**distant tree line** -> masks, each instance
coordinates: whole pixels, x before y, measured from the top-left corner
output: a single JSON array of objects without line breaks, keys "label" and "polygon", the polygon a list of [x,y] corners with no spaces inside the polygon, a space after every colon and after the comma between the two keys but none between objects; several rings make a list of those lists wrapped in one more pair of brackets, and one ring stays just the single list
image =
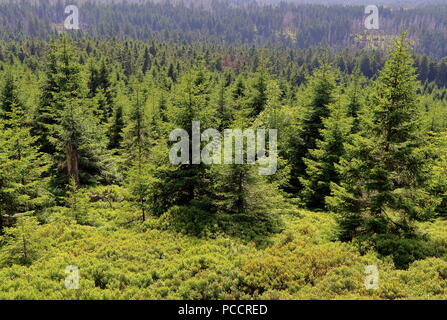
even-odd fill
[{"label": "distant tree line", "polygon": [[[365,45],[356,41],[356,35],[364,31],[364,6],[344,5],[301,5],[290,3],[280,3],[276,5],[259,5],[254,2],[231,2],[215,0],[197,3],[174,1],[146,1],[141,3],[133,1],[118,1],[110,3],[103,1],[79,1],[81,34],[104,38],[114,37],[119,39],[154,40],[172,41],[180,43],[191,43],[197,41],[205,41],[220,44],[274,45],[302,49],[317,46],[328,46],[340,48]],[[447,5],[433,5],[404,10],[380,7],[380,30],[371,34],[387,37],[398,34],[404,30],[409,30],[409,37],[415,41],[415,47],[418,52],[438,58],[447,56],[446,38],[447,20]],[[31,37],[47,39],[52,35],[63,31],[64,13],[65,5],[77,3],[72,1],[25,1],[0,2],[0,40],[21,40]]]}]

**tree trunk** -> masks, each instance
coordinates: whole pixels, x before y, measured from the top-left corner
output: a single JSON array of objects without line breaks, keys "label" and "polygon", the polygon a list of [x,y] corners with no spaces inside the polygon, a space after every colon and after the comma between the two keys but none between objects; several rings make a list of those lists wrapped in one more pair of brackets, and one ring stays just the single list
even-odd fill
[{"label": "tree trunk", "polygon": [[142,221],[145,222],[145,215],[144,204],[144,200],[141,200],[142,212]]},{"label": "tree trunk", "polygon": [[66,146],[66,155],[67,167],[68,175],[70,179],[73,178],[75,182],[77,187],[80,187],[79,173],[78,164],[78,155],[76,149],[69,142]]}]

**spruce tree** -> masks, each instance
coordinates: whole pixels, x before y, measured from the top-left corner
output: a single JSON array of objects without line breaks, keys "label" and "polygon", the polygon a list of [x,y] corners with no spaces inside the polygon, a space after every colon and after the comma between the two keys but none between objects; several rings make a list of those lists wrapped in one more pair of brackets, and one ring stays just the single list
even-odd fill
[{"label": "spruce tree", "polygon": [[229,127],[232,119],[232,116],[227,96],[227,92],[228,90],[225,85],[225,81],[222,79],[220,79],[211,99],[211,104],[216,106],[217,110],[217,116],[219,120],[219,124],[218,128],[222,133],[224,129]]},{"label": "spruce tree", "polygon": [[139,89],[139,85],[137,83],[128,120],[123,132],[123,146],[125,150],[124,154],[128,163],[129,168],[127,175],[128,186],[134,202],[141,211],[142,221],[145,221],[151,194],[151,167],[149,161],[149,156],[151,140],[145,109],[145,100],[142,96]]},{"label": "spruce tree", "polygon": [[306,177],[304,158],[308,157],[309,150],[316,149],[318,140],[322,139],[320,131],[323,129],[323,121],[330,115],[329,107],[334,101],[334,91],[336,87],[337,74],[331,66],[324,64],[319,68],[314,70],[314,72],[307,80],[308,82],[302,100],[304,104],[304,109],[299,109],[304,113],[303,118],[297,129],[297,134],[290,137],[288,149],[287,159],[291,165],[291,179],[287,191],[294,194],[299,194],[303,187],[300,181],[300,178]]},{"label": "spruce tree", "polygon": [[352,143],[346,146],[347,152],[337,169],[341,177],[341,183],[331,183],[332,196],[327,199],[329,206],[341,213],[342,238],[349,239],[360,234],[399,232],[408,232],[413,230],[413,222],[427,219],[431,216],[436,203],[426,190],[428,161],[422,149],[423,139],[421,132],[421,116],[419,112],[417,90],[419,86],[411,54],[411,45],[404,34],[395,43],[383,70],[374,84],[374,93],[370,98],[372,110],[369,121],[365,121],[363,131],[352,137]]},{"label": "spruce tree", "polygon": [[16,227],[5,228],[5,245],[0,252],[0,264],[1,266],[17,264],[27,266],[31,265],[33,261],[38,259],[41,248],[39,248],[39,235],[36,231],[38,227],[38,220],[34,217],[19,217]]},{"label": "spruce tree", "polygon": [[15,103],[11,105],[11,112],[6,113],[9,120],[0,120],[0,127],[0,231],[4,225],[8,225],[12,222],[11,218],[21,214],[28,214],[43,208],[52,198],[47,190],[48,186],[48,179],[46,175],[49,165],[48,159],[39,149],[36,145],[36,138],[31,135],[30,130],[26,121],[26,111],[21,107]]},{"label": "spruce tree", "polygon": [[100,180],[107,181],[113,180],[113,165],[110,157],[106,149],[105,129],[99,125],[100,119],[95,117],[93,103],[87,96],[87,87],[83,80],[81,66],[76,60],[75,50],[67,38],[63,38],[53,43],[51,50],[48,54],[48,63],[46,69],[46,78],[42,90],[42,94],[33,121],[33,135],[38,138],[37,143],[41,150],[53,158],[53,164],[52,169],[54,186],[59,189],[61,185],[68,185],[70,179],[74,179],[75,183],[79,186],[83,183],[94,183]]},{"label": "spruce tree", "polygon": [[340,179],[336,167],[344,153],[344,144],[348,141],[352,125],[352,118],[348,116],[348,103],[346,98],[338,88],[339,93],[336,101],[328,106],[330,113],[329,117],[323,120],[323,129],[320,129],[321,139],[316,141],[317,149],[309,149],[309,155],[304,161],[306,168],[306,178],[302,177],[300,181],[303,186],[301,194],[307,206],[313,209],[325,209],[325,197],[330,195],[330,182],[338,183]]},{"label": "spruce tree", "polygon": [[15,107],[20,107],[20,102],[18,96],[16,80],[15,80],[11,70],[5,71],[4,80],[4,84],[1,90],[0,97],[0,118],[8,119],[11,113]]},{"label": "spruce tree", "polygon": [[182,129],[189,134],[189,146],[188,163],[176,165],[171,164],[168,159],[169,149],[175,142],[166,141],[168,137],[161,138],[155,151],[153,162],[157,164],[157,171],[152,175],[157,183],[154,187],[155,193],[153,211],[160,215],[173,206],[194,206],[202,209],[211,210],[210,203],[211,193],[209,183],[209,167],[203,163],[193,163],[192,152],[192,121],[200,121],[201,129],[213,127],[217,122],[216,110],[214,106],[210,106],[210,96],[212,87],[209,73],[201,66],[188,72],[180,78],[176,86],[173,100],[167,111],[171,126],[169,130]]},{"label": "spruce tree", "polygon": [[118,104],[117,104],[113,113],[112,119],[109,125],[108,130],[109,141],[108,146],[109,149],[116,150],[120,147],[122,140],[122,133],[124,128],[123,109],[122,105]]},{"label": "spruce tree", "polygon": [[360,131],[360,113],[362,112],[362,108],[364,104],[362,90],[364,90],[364,79],[360,76],[360,72],[357,68],[354,72],[353,76],[349,78],[350,81],[347,88],[348,107],[348,116],[352,118],[353,121],[351,129],[351,133],[356,133]]},{"label": "spruce tree", "polygon": [[47,57],[47,62],[45,70],[45,80],[41,90],[42,92],[38,106],[35,111],[33,125],[33,133],[38,139],[39,146],[44,153],[53,154],[55,151],[55,143],[53,139],[55,132],[55,127],[60,120],[60,112],[64,109],[63,102],[68,99],[82,97],[80,91],[81,82],[80,75],[80,65],[74,61],[73,49],[65,36],[62,39],[56,40],[50,45]]},{"label": "spruce tree", "polygon": [[251,116],[255,117],[261,113],[265,108],[267,104],[268,99],[267,88],[269,80],[268,74],[269,70],[266,66],[266,61],[262,61],[262,63],[259,67],[253,78],[250,82],[249,91],[248,105],[251,110]]}]

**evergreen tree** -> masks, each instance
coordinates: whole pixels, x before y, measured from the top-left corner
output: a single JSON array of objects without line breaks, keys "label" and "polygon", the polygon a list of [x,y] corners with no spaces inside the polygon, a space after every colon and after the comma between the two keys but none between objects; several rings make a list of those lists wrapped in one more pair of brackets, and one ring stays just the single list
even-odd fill
[{"label": "evergreen tree", "polygon": [[268,80],[267,75],[267,71],[266,67],[260,67],[260,70],[256,74],[254,80],[253,78],[253,83],[250,89],[250,98],[248,102],[249,106],[252,111],[252,116],[256,116],[260,114],[265,108],[268,100],[267,91],[267,84]]},{"label": "evergreen tree", "polygon": [[48,190],[48,180],[45,176],[49,166],[48,159],[38,149],[35,145],[37,139],[31,135],[30,130],[25,121],[25,111],[16,105],[12,105],[12,111],[8,113],[9,120],[4,120],[0,122],[0,204],[0,232],[4,225],[11,224],[12,218],[19,214],[27,214],[43,208],[51,199]]},{"label": "evergreen tree", "polygon": [[37,259],[41,250],[39,246],[39,236],[36,230],[38,226],[38,220],[34,217],[23,217],[18,220],[16,227],[12,228],[6,228],[5,233],[6,244],[0,252],[0,266],[16,264],[27,266],[31,265],[33,261]]},{"label": "evergreen tree", "polygon": [[150,174],[151,168],[149,161],[149,156],[151,140],[145,110],[145,101],[140,92],[137,84],[136,86],[134,99],[128,120],[123,132],[124,137],[123,142],[126,151],[125,154],[129,163],[128,178],[128,187],[134,201],[142,213],[142,221],[146,220],[146,214],[149,204],[151,193],[152,178]]},{"label": "evergreen tree", "polygon": [[114,94],[113,93],[112,86],[110,78],[110,72],[104,60],[102,60],[99,69],[92,62],[89,68],[89,74],[88,91],[89,89],[88,97],[92,98],[96,101],[97,107],[96,114],[99,118],[101,123],[107,123],[110,119],[113,113]]},{"label": "evergreen tree", "polygon": [[63,109],[62,100],[82,97],[80,90],[81,79],[80,78],[80,67],[74,60],[73,50],[68,42],[66,37],[52,43],[47,56],[47,63],[45,71],[45,79],[39,103],[34,115],[33,128],[33,133],[38,139],[39,146],[44,153],[53,154],[55,151],[55,146],[53,138],[55,133],[55,127],[60,118],[60,113]]},{"label": "evergreen tree", "polygon": [[145,73],[150,69],[151,65],[151,61],[149,51],[150,50],[146,47],[144,52],[143,61],[143,65],[142,70],[143,74],[147,74]]},{"label": "evergreen tree", "polygon": [[81,183],[93,183],[101,179],[104,181],[113,179],[112,162],[107,152],[104,128],[98,125],[100,120],[95,117],[92,101],[87,98],[87,90],[85,84],[82,80],[81,67],[76,61],[75,50],[65,37],[54,43],[48,57],[49,62],[47,66],[45,83],[43,87],[39,105],[33,121],[33,133],[38,139],[38,144],[42,151],[50,155],[53,159],[53,169],[54,179],[53,184],[59,188],[62,185],[68,185],[70,179],[74,179],[75,183],[80,187]]},{"label": "evergreen tree", "polygon": [[412,222],[429,218],[436,203],[424,188],[427,182],[427,160],[422,151],[422,138],[420,130],[420,116],[416,92],[418,87],[410,49],[410,43],[403,34],[395,43],[388,60],[378,79],[374,84],[375,94],[370,98],[373,108],[369,125],[365,124],[365,130],[352,138],[352,144],[347,147],[346,156],[341,160],[338,171],[342,178],[340,184],[332,183],[332,196],[327,199],[330,207],[341,213],[342,238],[347,239],[363,234],[412,231]]},{"label": "evergreen tree", "polygon": [[330,113],[329,117],[323,120],[323,128],[320,132],[322,138],[316,142],[318,148],[309,150],[309,157],[304,159],[306,167],[306,178],[300,178],[300,181],[303,186],[302,196],[307,206],[313,209],[325,209],[325,197],[330,195],[330,182],[338,183],[340,179],[338,172],[336,171],[336,167],[344,153],[344,145],[348,140],[352,125],[352,118],[348,117],[347,99],[340,92],[336,101],[328,106]]},{"label": "evergreen tree", "polygon": [[168,113],[172,129],[183,129],[189,134],[189,151],[187,164],[172,165],[167,158],[169,150],[165,153],[168,147],[166,137],[160,140],[155,155],[154,163],[158,165],[157,170],[154,174],[154,180],[158,183],[154,186],[155,192],[153,209],[155,213],[161,214],[174,206],[196,206],[201,209],[211,210],[210,205],[211,193],[209,183],[209,173],[208,166],[203,163],[193,163],[192,126],[192,121],[199,121],[202,128],[212,127],[217,122],[216,111],[214,107],[209,105],[211,86],[210,77],[202,66],[190,71],[178,80],[179,82],[175,89],[175,95],[171,105],[169,106]]},{"label": "evergreen tree", "polygon": [[313,75],[308,78],[308,82],[303,99],[305,103],[304,117],[299,128],[298,137],[292,135],[288,149],[290,150],[287,158],[291,165],[291,178],[288,191],[297,195],[302,190],[302,186],[299,180],[302,177],[306,177],[304,158],[308,157],[309,150],[316,149],[318,140],[322,139],[320,131],[323,127],[323,121],[330,115],[329,107],[334,101],[334,91],[336,87],[336,73],[331,66],[324,64],[319,68],[314,70]]},{"label": "evergreen tree", "polygon": [[122,137],[124,126],[123,112],[123,108],[121,105],[117,104],[114,111],[112,119],[110,123],[108,132],[109,140],[108,149],[118,149],[121,145],[122,141]]},{"label": "evergreen tree", "polygon": [[14,78],[11,70],[5,71],[4,83],[0,95],[0,118],[7,119],[9,118],[11,113],[15,107],[20,107],[20,102],[18,97],[17,86],[16,82]]},{"label": "evergreen tree", "polygon": [[143,157],[149,150],[149,139],[150,135],[147,123],[147,116],[145,108],[146,101],[139,88],[139,84],[135,84],[134,93],[131,109],[123,132],[123,146],[126,151],[128,160],[130,160],[140,156]]},{"label": "evergreen tree", "polygon": [[357,69],[352,77],[347,89],[348,107],[347,105],[348,111],[348,116],[352,118],[352,122],[351,133],[356,133],[360,131],[360,114],[362,111],[363,103],[364,105],[362,90],[364,90],[364,85],[363,80],[360,75]]},{"label": "evergreen tree", "polygon": [[217,116],[219,120],[219,124],[218,128],[222,133],[225,128],[229,128],[232,118],[231,110],[229,108],[229,104],[227,96],[226,97],[227,89],[223,79],[220,79],[213,96],[211,100],[212,105],[216,105],[217,109]]}]

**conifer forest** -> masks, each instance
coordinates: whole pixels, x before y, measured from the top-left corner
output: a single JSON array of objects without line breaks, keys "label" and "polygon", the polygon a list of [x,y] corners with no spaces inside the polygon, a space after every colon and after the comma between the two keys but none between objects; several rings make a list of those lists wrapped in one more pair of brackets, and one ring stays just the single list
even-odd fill
[{"label": "conifer forest", "polygon": [[190,0],[0,0],[0,300],[442,300],[447,298],[447,3],[440,1],[366,1]]}]

